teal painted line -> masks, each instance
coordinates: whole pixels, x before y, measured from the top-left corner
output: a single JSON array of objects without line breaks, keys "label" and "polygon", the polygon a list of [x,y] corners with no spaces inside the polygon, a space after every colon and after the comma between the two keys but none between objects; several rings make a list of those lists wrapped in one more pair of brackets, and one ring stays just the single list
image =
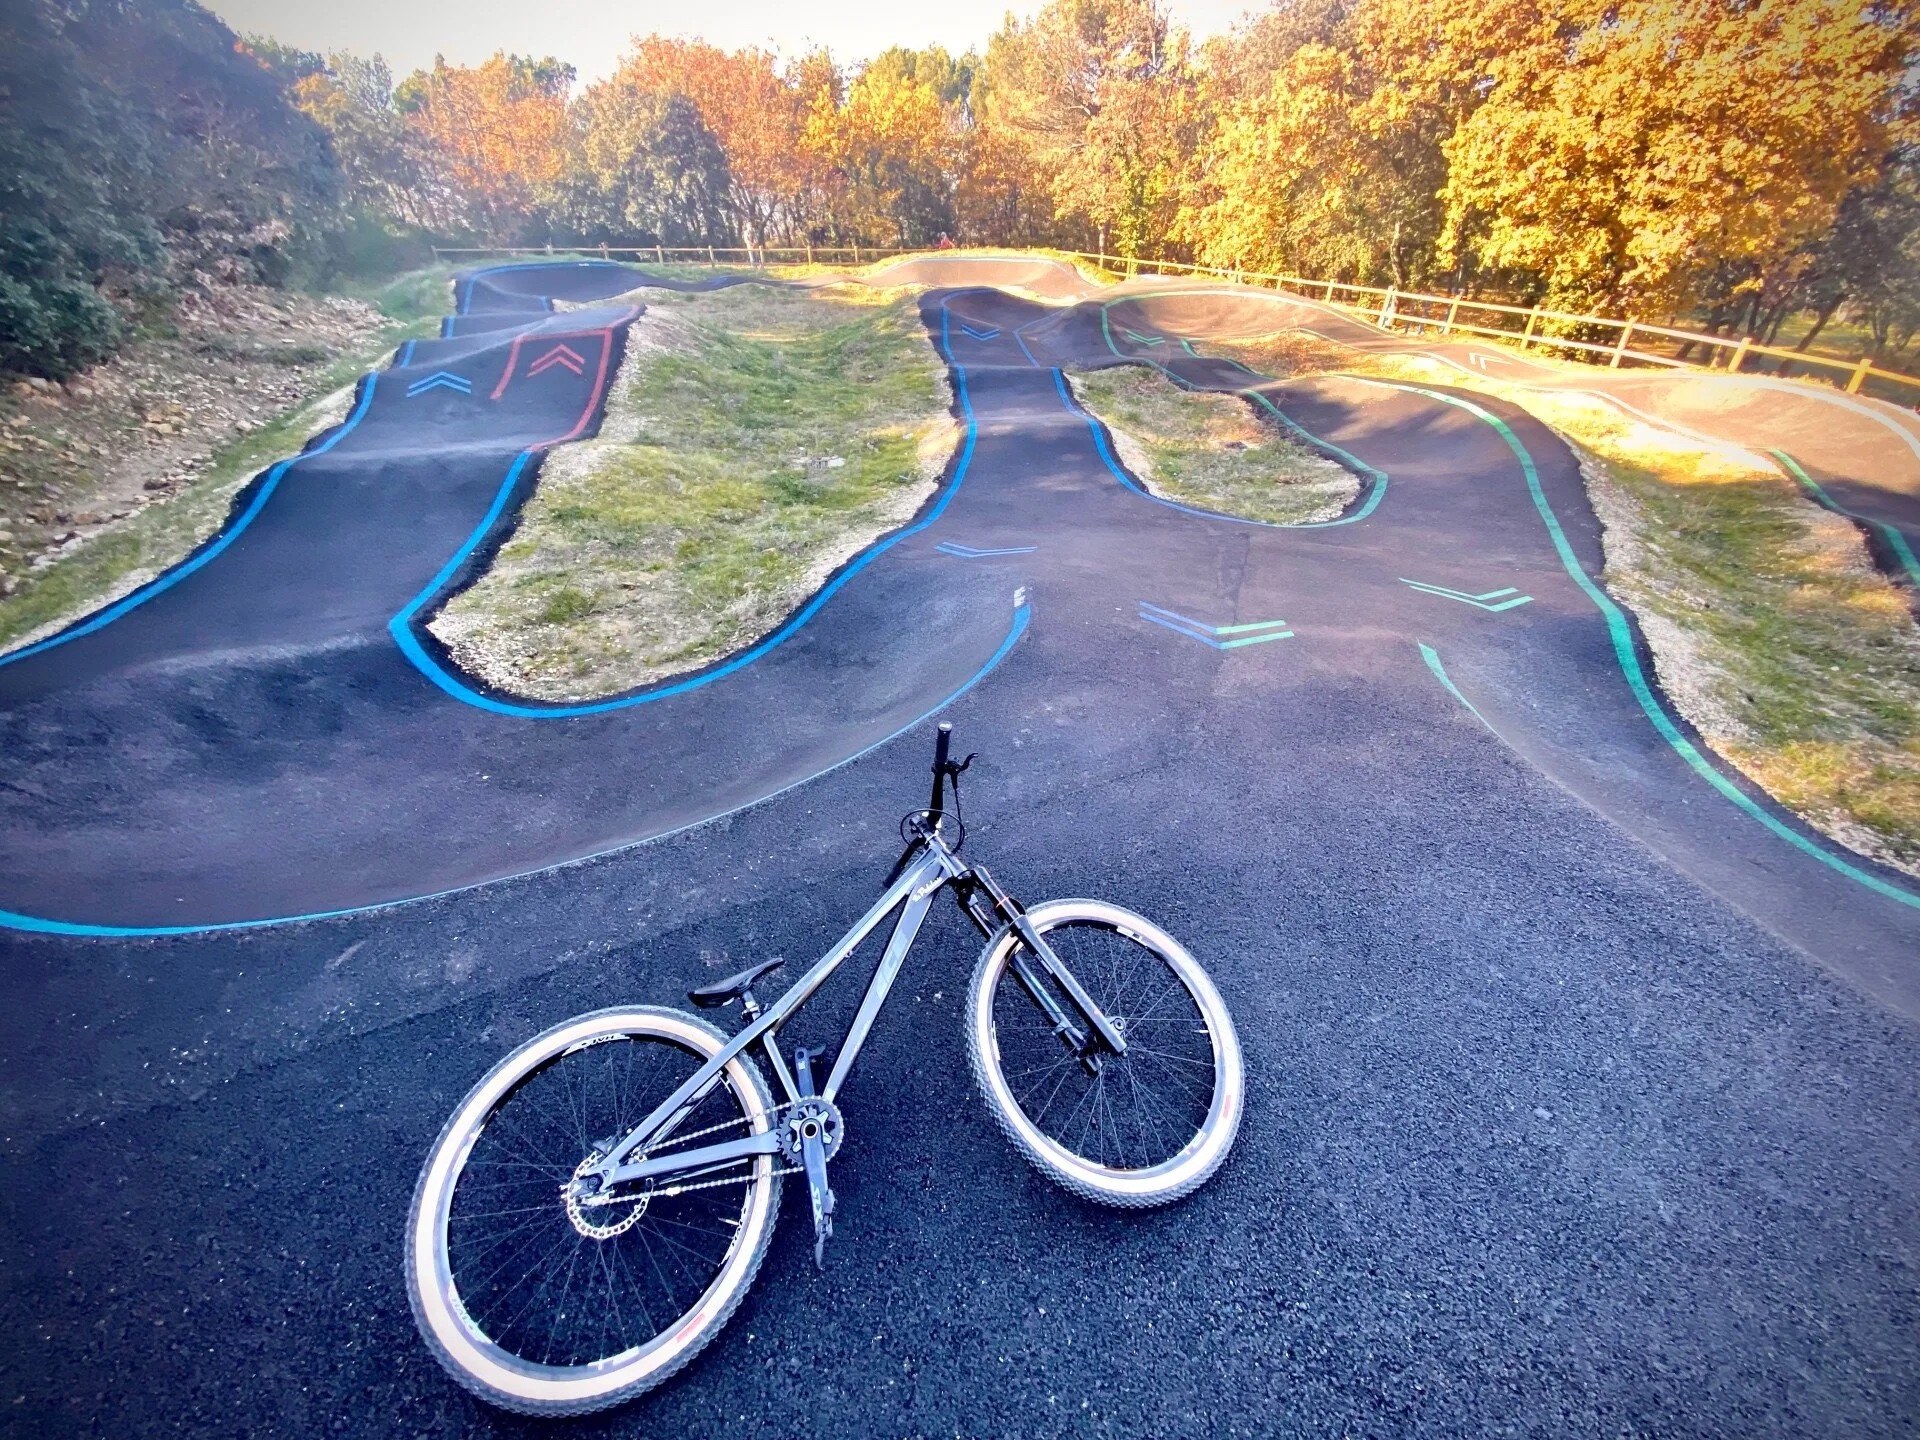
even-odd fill
[{"label": "teal painted line", "polygon": [[1244,623],[1222,626],[1212,626],[1148,602],[1140,601],[1139,605],[1143,609],[1180,622],[1198,631],[1217,636],[1267,629],[1288,624],[1283,620]]},{"label": "teal painted line", "polygon": [[1257,390],[1249,388],[1237,393],[1263,407],[1292,432],[1371,481],[1371,488],[1367,500],[1352,514],[1330,520],[1286,526],[1280,528],[1324,528],[1355,523],[1369,517],[1385,497],[1389,481],[1387,473],[1369,465],[1347,451],[1311,433],[1288,416]]},{"label": "teal painted line", "polygon": [[[0,656],[1,667],[97,631],[173,586],[213,561],[239,537],[263,510],[287,471],[293,466],[328,452],[359,424],[367,412],[375,392],[379,372],[367,373],[358,403],[346,421],[319,444],[271,467],[246,509],[202,549],[122,599],[51,637]],[[406,353],[409,358],[413,342],[409,340]]]},{"label": "teal painted line", "polygon": [[586,862],[638,846],[660,842],[707,824],[727,819],[776,798],[855,762],[908,733],[964,697],[1001,664],[1030,627],[1031,605],[1024,601],[1015,608],[1011,626],[994,654],[956,690],[907,724],[849,756],[756,799],[643,839],[616,845],[549,866],[397,900],[296,915],[205,925],[137,926],[94,925],[48,919],[0,909],[0,928],[43,934],[95,938],[146,938],[258,929],[278,925],[367,914],[427,900],[439,899],[492,885],[528,878],[565,865]]},{"label": "teal painted line", "polygon": [[[1226,626],[1212,626],[1147,602],[1139,601],[1139,617],[1221,650],[1293,637],[1294,631],[1278,628],[1288,624],[1283,620],[1238,624]],[[1238,634],[1244,638],[1225,640],[1216,637]],[[1249,634],[1256,631],[1269,633]]]},{"label": "teal painted line", "polygon": [[1389,476],[1337,447],[1311,434],[1251,389],[1240,393],[1261,403],[1294,433],[1373,481],[1368,498],[1354,513],[1326,521],[1306,522],[1274,522],[1227,514],[1190,506],[1155,495],[1137,484],[1112,455],[1099,422],[1075,402],[1067,387],[1063,369],[1054,369],[1056,389],[1064,408],[1088,426],[1103,464],[1123,487],[1150,501],[1187,514],[1223,522],[1267,528],[1296,529],[1318,529],[1354,523],[1370,516],[1385,496]]},{"label": "teal painted line", "polygon": [[[1402,583],[1422,592],[1468,604],[1495,613],[1503,612],[1531,602],[1533,597],[1519,594],[1515,588],[1508,587],[1478,595],[1414,581],[1399,577]],[[1506,596],[1518,596],[1498,604],[1488,603]]]},{"label": "teal painted line", "polygon": [[1497,736],[1498,732],[1456,686],[1447,673],[1435,650],[1425,643],[1420,643],[1418,647],[1429,669],[1454,698],[1485,727]]},{"label": "teal painted line", "polygon": [[414,632],[415,619],[441,593],[499,521],[534,450],[522,451],[510,466],[485,517],[429,584],[388,621],[389,634],[408,661],[443,692],[469,705],[498,714],[525,719],[564,719],[634,707],[705,686],[754,662],[798,632],[852,578],[890,548],[935,524],[959,491],[967,475],[978,437],[966,370],[954,361],[950,342],[948,304],[961,290],[942,301],[940,350],[950,365],[966,428],[962,450],[952,478],[925,517],[865,548],[783,625],[756,644],[713,669],[641,693],[589,704],[538,706],[500,699],[472,688],[429,653]]},{"label": "teal painted line", "polygon": [[1775,816],[1718,771],[1680,731],[1658,701],[1633,645],[1631,627],[1620,609],[1583,569],[1545,495],[1534,461],[1522,442],[1505,422],[1473,402],[1424,387],[1387,382],[1377,382],[1459,408],[1492,426],[1519,461],[1532,499],[1565,570],[1605,618],[1616,660],[1638,704],[1661,737],[1694,771],[1740,809],[1789,844],[1864,887],[1904,905],[1920,910],[1920,896],[1867,872],[1825,849]]},{"label": "teal painted line", "polygon": [[1123,332],[1129,338],[1137,343],[1152,347],[1156,347],[1164,343],[1166,338],[1162,336],[1150,337],[1123,327]]},{"label": "teal painted line", "polygon": [[1789,471],[1790,475],[1809,491],[1820,505],[1832,512],[1873,528],[1881,535],[1895,555],[1909,583],[1920,588],[1920,562],[1903,533],[1891,524],[1860,515],[1840,505],[1786,452],[1774,448],[1768,452]]},{"label": "teal painted line", "polygon": [[1220,642],[1219,648],[1226,649],[1294,637],[1294,632],[1289,630],[1279,632]]}]

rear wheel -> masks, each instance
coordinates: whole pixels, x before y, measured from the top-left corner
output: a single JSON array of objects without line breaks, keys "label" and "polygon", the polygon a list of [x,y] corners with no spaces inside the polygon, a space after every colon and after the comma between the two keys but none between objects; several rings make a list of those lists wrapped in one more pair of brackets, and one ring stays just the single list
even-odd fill
[{"label": "rear wheel", "polygon": [[[569,1415],[602,1409],[650,1389],[681,1369],[718,1332],[745,1294],[767,1249],[776,1216],[780,1181],[770,1156],[756,1156],[674,1188],[670,1180],[606,1204],[566,1194],[575,1173],[641,1121],[726,1043],[721,1033],[695,1016],[655,1007],[626,1007],[579,1017],[535,1037],[501,1061],[462,1102],[432,1150],[420,1177],[407,1234],[407,1279],[416,1320],[427,1343],[456,1379],[485,1401],[528,1415]],[[766,1131],[773,1121],[771,1098],[752,1061],[738,1055],[664,1141],[646,1152],[658,1156]]]},{"label": "rear wheel", "polygon": [[[988,1108],[1015,1145],[1041,1172],[1081,1198],[1134,1209],[1167,1203],[1191,1193],[1218,1169],[1235,1138],[1244,1106],[1244,1062],[1230,1015],[1209,977],[1178,942],[1150,922],[1118,906],[1090,900],[1061,900],[1029,909],[1027,919],[1123,1036],[1125,1054],[1103,1053],[1094,1071],[1058,1036],[1011,966],[1021,941],[1010,927],[989,942],[976,969],[967,1015],[970,1059]],[[1069,1017],[1076,1013],[1062,991],[1052,992]]]}]

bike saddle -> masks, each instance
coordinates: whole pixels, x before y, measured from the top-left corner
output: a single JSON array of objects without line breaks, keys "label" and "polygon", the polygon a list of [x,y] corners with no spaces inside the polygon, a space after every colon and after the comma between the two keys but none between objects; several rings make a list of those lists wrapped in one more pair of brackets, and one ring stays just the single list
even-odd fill
[{"label": "bike saddle", "polygon": [[725,1006],[749,990],[760,978],[783,965],[785,957],[775,957],[729,977],[689,991],[688,998],[695,1005],[702,1008],[715,1008]]}]

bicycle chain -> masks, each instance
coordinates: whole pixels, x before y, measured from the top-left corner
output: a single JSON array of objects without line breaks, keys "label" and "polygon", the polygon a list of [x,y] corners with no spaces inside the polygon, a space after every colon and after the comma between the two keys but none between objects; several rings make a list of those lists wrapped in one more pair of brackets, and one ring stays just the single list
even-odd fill
[{"label": "bicycle chain", "polygon": [[[750,1173],[701,1182],[696,1182],[666,1187],[649,1193],[647,1198],[670,1198],[694,1191],[726,1185],[749,1183],[755,1178]],[[751,1123],[746,1117],[724,1121],[697,1131],[667,1137],[674,1143],[682,1143],[724,1130]],[[772,1107],[768,1114],[773,1118],[769,1128],[777,1126],[781,1113],[797,1108],[796,1104],[790,1102]],[[775,1177],[799,1173],[803,1168],[791,1166],[771,1172]],[[655,1149],[650,1147],[638,1152],[643,1155],[655,1154]],[[608,1203],[622,1203],[617,1200]]]}]

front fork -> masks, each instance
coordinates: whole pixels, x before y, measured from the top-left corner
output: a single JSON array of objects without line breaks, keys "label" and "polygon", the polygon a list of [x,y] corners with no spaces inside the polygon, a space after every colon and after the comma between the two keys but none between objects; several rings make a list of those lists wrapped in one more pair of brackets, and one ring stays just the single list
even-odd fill
[{"label": "front fork", "polygon": [[[1099,1074],[1108,1052],[1117,1056],[1126,1052],[1124,1037],[1030,923],[1021,907],[982,866],[971,866],[955,881],[962,907],[989,940],[1004,924],[1013,927],[1020,941],[1009,962],[1016,978],[1045,1017],[1062,1043],[1075,1054],[1089,1074]],[[1084,1028],[1055,997],[1045,979],[1049,978],[1067,995],[1085,1022]],[[980,892],[984,892],[992,906],[981,903]]]}]

